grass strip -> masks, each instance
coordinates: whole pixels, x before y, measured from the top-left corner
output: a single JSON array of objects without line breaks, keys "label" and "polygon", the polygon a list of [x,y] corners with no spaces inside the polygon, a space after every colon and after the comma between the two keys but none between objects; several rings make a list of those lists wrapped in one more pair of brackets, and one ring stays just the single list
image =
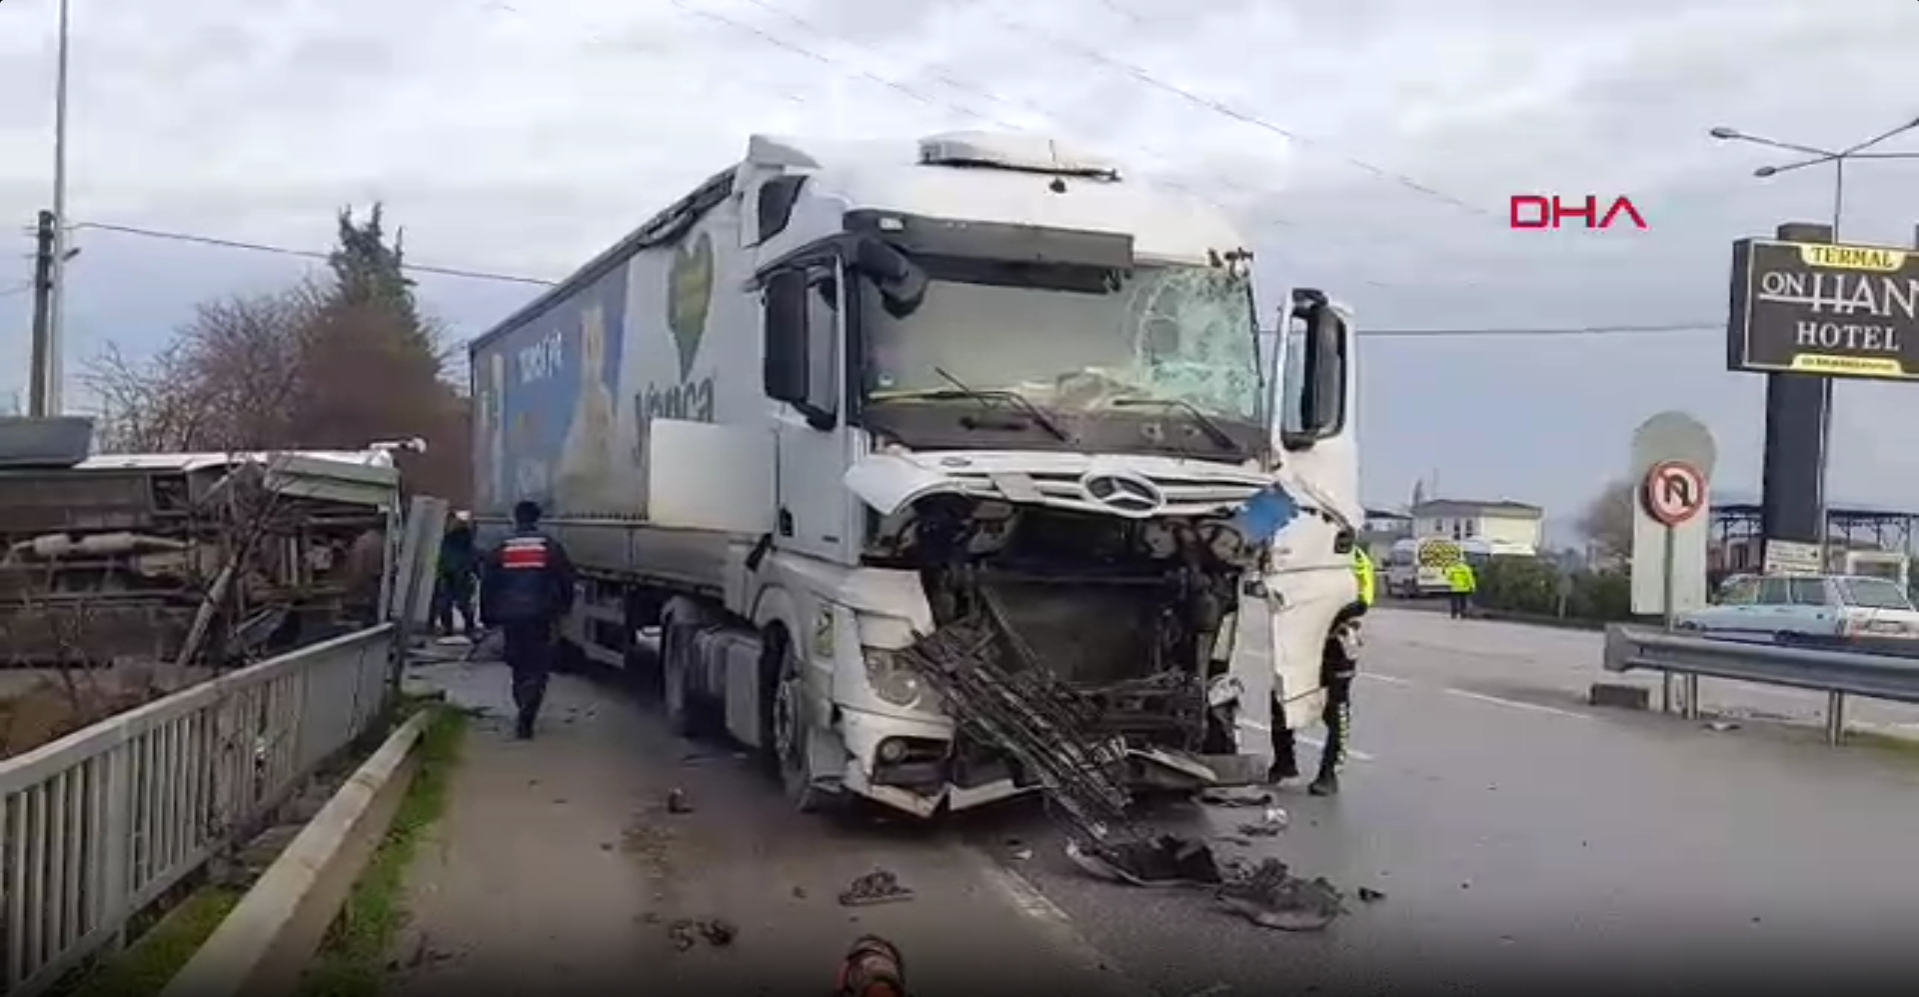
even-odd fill
[{"label": "grass strip", "polygon": [[404,899],[407,873],[421,839],[443,813],[450,776],[459,759],[460,747],[468,717],[464,712],[442,706],[427,706],[434,713],[416,748],[419,765],[385,836],[355,884],[298,989],[300,997],[372,997],[382,989],[391,949],[405,920]]},{"label": "grass strip", "polygon": [[130,946],[80,981],[72,992],[72,997],[147,997],[160,993],[204,944],[245,895],[243,890],[211,886],[198,890],[172,908]]}]

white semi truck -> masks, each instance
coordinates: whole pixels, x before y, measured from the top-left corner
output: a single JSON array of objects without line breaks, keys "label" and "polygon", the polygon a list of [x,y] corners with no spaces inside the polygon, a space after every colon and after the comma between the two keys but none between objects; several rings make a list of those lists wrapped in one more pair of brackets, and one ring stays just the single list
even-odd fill
[{"label": "white semi truck", "polygon": [[[1244,239],[1211,207],[1126,179],[1111,165],[1032,136],[958,132],[889,146],[753,137],[744,156],[473,344],[478,520],[493,529],[519,498],[542,502],[548,530],[569,547],[582,579],[577,611],[563,632],[579,654],[615,668],[642,668],[641,632],[659,627],[663,708],[678,730],[723,732],[767,754],[795,807],[809,811],[856,794],[923,817],[1033,791],[1039,778],[959,724],[902,653],[949,623],[991,608],[1028,659],[1077,692],[1097,733],[1124,744],[1132,784],[1170,788],[1253,783],[1263,778],[1265,739],[1242,746],[1234,697],[1271,696],[1280,708],[1270,722],[1301,728],[1318,717],[1321,662],[1336,618],[1355,598],[1348,551],[1363,513],[1357,497],[1352,326],[1318,291],[1295,291],[1282,336],[1261,335]],[[1277,486],[1300,511],[1274,538],[1244,538],[1234,514],[1256,491]]]}]

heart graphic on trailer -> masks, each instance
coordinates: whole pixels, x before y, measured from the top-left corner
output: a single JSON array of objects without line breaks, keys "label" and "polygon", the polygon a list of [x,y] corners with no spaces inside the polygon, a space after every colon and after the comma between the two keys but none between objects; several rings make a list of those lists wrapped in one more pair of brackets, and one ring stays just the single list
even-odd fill
[{"label": "heart graphic on trailer", "polygon": [[702,339],[709,312],[714,280],[713,248],[709,234],[702,232],[690,245],[677,248],[670,272],[667,298],[668,322],[678,353],[681,381],[688,379]]}]

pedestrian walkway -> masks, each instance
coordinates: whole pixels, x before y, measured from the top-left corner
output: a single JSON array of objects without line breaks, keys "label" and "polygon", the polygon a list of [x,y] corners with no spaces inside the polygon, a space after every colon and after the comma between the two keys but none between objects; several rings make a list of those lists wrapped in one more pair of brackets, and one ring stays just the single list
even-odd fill
[{"label": "pedestrian walkway", "polygon": [[[860,933],[876,932],[903,948],[915,996],[1063,989],[1114,994],[1137,993],[1071,935],[1053,911],[983,855],[918,822],[808,817],[791,812],[775,785],[736,747],[681,741],[632,700],[576,678],[555,677],[539,737],[529,743],[512,740],[507,674],[498,663],[441,662],[412,669],[413,686],[443,690],[450,702],[477,711],[441,822],[419,851],[407,894],[408,925],[393,958],[398,976],[391,990],[407,997],[481,993],[547,994],[589,987],[606,992],[826,993],[840,957]],[[838,899],[856,877],[887,871],[914,894],[910,900],[872,906],[843,906]],[[688,812],[671,813],[667,800],[677,788]]]}]

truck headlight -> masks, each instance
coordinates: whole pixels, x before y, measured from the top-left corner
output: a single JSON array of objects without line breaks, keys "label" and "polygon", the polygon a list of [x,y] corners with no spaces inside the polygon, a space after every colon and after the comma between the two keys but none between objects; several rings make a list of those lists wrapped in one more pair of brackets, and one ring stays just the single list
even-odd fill
[{"label": "truck headlight", "polygon": [[899,652],[887,649],[863,648],[862,653],[868,685],[881,700],[894,706],[911,707],[923,697],[923,685],[918,675],[902,661]]}]

